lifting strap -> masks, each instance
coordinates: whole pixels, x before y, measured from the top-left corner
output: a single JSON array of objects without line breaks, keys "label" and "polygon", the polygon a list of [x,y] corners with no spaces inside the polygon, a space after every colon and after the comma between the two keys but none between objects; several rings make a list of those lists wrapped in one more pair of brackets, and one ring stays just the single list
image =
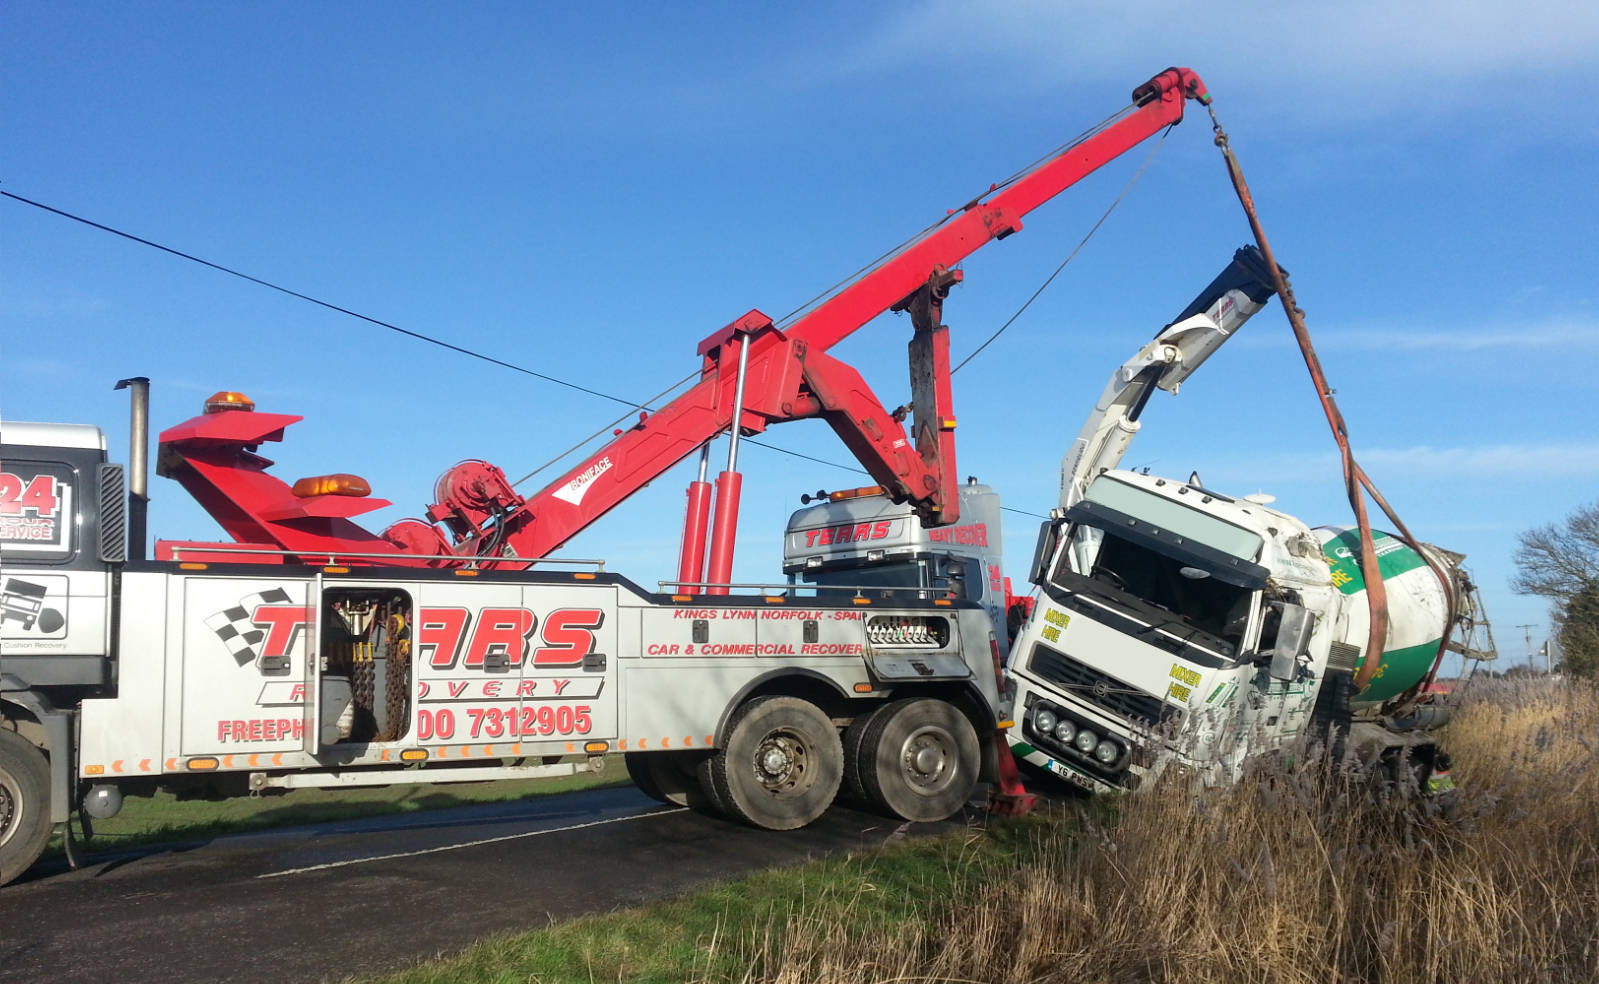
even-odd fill
[{"label": "lifting strap", "polygon": [[1403,704],[1434,680],[1452,631],[1456,603],[1452,580],[1428,552],[1423,549],[1353,457],[1347,428],[1310,339],[1303,312],[1298,306],[1287,278],[1274,259],[1238,161],[1212,105],[1208,105],[1217,147],[1221,149],[1231,180],[1250,225],[1299,346],[1340,453],[1347,496],[1357,519],[1361,552],[1360,567],[1366,583],[1370,623],[1365,655],[1355,678],[1356,693],[1364,690],[1380,667],[1389,621],[1386,591],[1378,563],[1370,525],[1361,491],[1363,487],[1395,526],[1402,541],[1424,559],[1439,580],[1446,597],[1446,617],[1437,654],[1428,673],[1391,704]]}]

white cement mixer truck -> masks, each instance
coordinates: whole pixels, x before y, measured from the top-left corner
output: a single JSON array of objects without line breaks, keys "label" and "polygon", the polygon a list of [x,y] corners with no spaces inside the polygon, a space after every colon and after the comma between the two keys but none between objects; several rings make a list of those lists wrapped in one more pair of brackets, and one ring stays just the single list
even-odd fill
[{"label": "white cement mixer truck", "polygon": [[[1378,563],[1388,593],[1389,625],[1382,653],[1365,652],[1369,622],[1358,530],[1309,526],[1269,506],[1271,496],[1232,497],[1186,481],[1116,470],[1155,387],[1175,393],[1179,384],[1271,298],[1271,278],[1257,250],[1239,249],[1232,264],[1175,321],[1117,371],[1063,462],[1061,502],[1042,529],[1029,577],[1037,586],[1036,605],[1012,644],[1007,680],[1016,724],[1007,734],[1015,756],[1087,790],[1131,789],[1173,765],[1221,782],[1233,778],[1248,759],[1307,733],[1436,789],[1447,785],[1448,762],[1428,731],[1442,715],[1417,699],[1448,634],[1468,612],[1472,593],[1457,555],[1421,544],[1438,571],[1416,550],[1388,534],[1375,533]],[[1357,674],[1372,659],[1376,665],[1356,689]]]}]

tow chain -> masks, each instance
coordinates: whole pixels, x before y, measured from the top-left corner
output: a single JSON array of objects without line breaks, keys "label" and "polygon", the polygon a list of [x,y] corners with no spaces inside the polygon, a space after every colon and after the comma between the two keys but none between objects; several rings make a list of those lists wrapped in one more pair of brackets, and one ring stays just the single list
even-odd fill
[{"label": "tow chain", "polygon": [[1336,402],[1312,343],[1302,310],[1297,304],[1286,275],[1276,263],[1236,156],[1212,104],[1207,104],[1213,126],[1215,145],[1221,150],[1235,190],[1272,277],[1274,287],[1289,320],[1340,453],[1347,496],[1357,519],[1361,552],[1360,567],[1366,582],[1370,624],[1366,653],[1353,682],[1357,693],[1365,689],[1379,668],[1387,634],[1389,618],[1386,592],[1361,489],[1370,495],[1398,530],[1400,540],[1421,556],[1438,579],[1444,591],[1448,614],[1435,659],[1428,673],[1392,703],[1403,704],[1434,680],[1449,642],[1456,603],[1452,580],[1420,545],[1356,461],[1351,450],[1347,425]]}]

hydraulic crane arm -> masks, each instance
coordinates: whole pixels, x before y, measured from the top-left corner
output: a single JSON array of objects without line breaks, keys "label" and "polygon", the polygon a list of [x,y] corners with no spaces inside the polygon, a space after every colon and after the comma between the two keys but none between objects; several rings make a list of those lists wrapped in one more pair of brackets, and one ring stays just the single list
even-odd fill
[{"label": "hydraulic crane arm", "polygon": [[[822,416],[894,501],[909,501],[929,526],[954,522],[958,514],[947,340],[940,316],[942,299],[961,274],[953,267],[984,244],[1020,231],[1023,216],[1162,128],[1181,121],[1186,99],[1210,101],[1201,80],[1189,69],[1170,68],[1134,91],[1133,105],[1115,121],[1028,170],[984,200],[977,199],[792,322],[780,328],[755,309],[701,342],[701,380],[654,414],[640,414],[639,422],[538,492],[525,499],[513,491],[502,472],[483,462],[466,462],[440,480],[438,501],[428,519],[445,525],[457,540],[456,553],[532,558],[548,555],[627,497],[737,423],[740,433],[758,433],[775,422]],[[912,350],[914,436],[907,435],[899,417],[884,408],[854,369],[826,355],[827,350],[879,314],[890,309],[910,311],[915,331]],[[390,531],[389,539],[408,550],[437,553],[440,541],[420,524]],[[717,527],[725,525],[720,503]]]},{"label": "hydraulic crane arm", "polygon": [[[245,409],[226,409],[218,420],[188,422],[162,436],[165,471],[197,489],[203,505],[241,542],[306,555],[355,552],[436,564],[430,557],[492,558],[498,566],[521,566],[547,556],[633,493],[730,429],[729,467],[717,478],[716,521],[708,573],[702,563],[711,488],[704,480],[691,484],[682,576],[684,584],[727,581],[738,505],[737,439],[778,422],[811,417],[824,418],[894,502],[909,502],[928,526],[956,522],[959,504],[947,332],[941,321],[942,301],[962,274],[955,266],[982,245],[1020,231],[1023,216],[1153,134],[1182,120],[1187,99],[1210,102],[1202,81],[1188,68],[1171,68],[1133,90],[1132,105],[1089,134],[972,202],[782,327],[755,309],[700,342],[700,378],[687,391],[653,413],[641,412],[636,423],[541,490],[524,499],[499,468],[482,461],[463,461],[440,478],[426,521],[403,520],[378,537],[347,520],[364,509],[351,489],[332,494],[289,486],[264,473],[267,462],[253,453],[260,442],[280,439],[282,424]],[[903,412],[886,410],[856,370],[827,354],[827,349],[889,309],[907,311],[915,330],[910,346],[913,434],[906,434]]]},{"label": "hydraulic crane arm", "polygon": [[1174,394],[1192,373],[1269,301],[1275,290],[1265,259],[1254,245],[1238,249],[1229,265],[1166,327],[1114,372],[1095,408],[1062,461],[1060,508],[1066,509],[1080,501],[1093,477],[1117,466],[1141,425],[1139,418],[1150,396],[1158,387]]}]

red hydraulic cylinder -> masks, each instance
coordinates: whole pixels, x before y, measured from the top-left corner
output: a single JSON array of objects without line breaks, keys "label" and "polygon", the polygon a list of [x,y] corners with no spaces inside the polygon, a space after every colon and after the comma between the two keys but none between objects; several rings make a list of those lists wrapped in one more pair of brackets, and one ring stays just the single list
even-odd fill
[{"label": "red hydraulic cylinder", "polygon": [[703,592],[704,569],[708,522],[710,517],[712,485],[702,479],[689,483],[687,494],[687,503],[679,572],[679,591],[689,595]]},{"label": "red hydraulic cylinder", "polygon": [[725,595],[729,593],[727,585],[731,579],[742,476],[736,471],[724,471],[719,474],[716,481],[715,523],[711,541],[709,567],[706,580],[711,586],[706,589],[706,594]]}]

